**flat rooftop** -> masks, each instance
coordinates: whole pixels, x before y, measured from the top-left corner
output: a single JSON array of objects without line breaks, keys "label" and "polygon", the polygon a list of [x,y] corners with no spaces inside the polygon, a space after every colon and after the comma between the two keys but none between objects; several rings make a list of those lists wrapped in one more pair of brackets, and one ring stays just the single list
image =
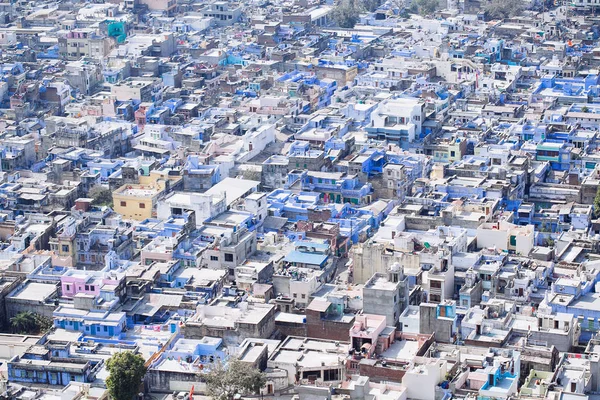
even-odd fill
[{"label": "flat rooftop", "polygon": [[411,361],[416,355],[418,351],[419,347],[419,343],[416,341],[398,340],[393,343],[386,351],[382,353],[382,356],[387,359],[400,360],[404,360]]},{"label": "flat rooftop", "polygon": [[226,201],[228,206],[251,191],[257,190],[256,189],[261,182],[251,180],[231,178],[228,177],[215,185],[205,192],[206,194],[213,195],[220,195],[224,193],[226,196]]},{"label": "flat rooftop", "polygon": [[18,289],[9,296],[8,297],[12,299],[20,300],[39,301],[43,301],[52,295],[57,289],[56,285],[33,282],[28,282],[22,289]]}]

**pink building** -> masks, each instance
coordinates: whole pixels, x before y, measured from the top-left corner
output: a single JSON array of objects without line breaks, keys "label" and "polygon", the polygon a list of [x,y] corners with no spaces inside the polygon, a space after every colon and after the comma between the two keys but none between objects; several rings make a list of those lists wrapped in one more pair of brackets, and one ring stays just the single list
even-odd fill
[{"label": "pink building", "polygon": [[[365,314],[356,316],[354,324],[350,331],[350,336],[351,346],[355,353],[359,354],[365,358],[370,358],[375,352],[378,345],[379,338],[386,327],[386,317],[384,316],[369,314]],[[379,351],[385,350],[389,344],[383,349],[379,349]]]},{"label": "pink building", "polygon": [[100,295],[101,289],[107,285],[118,287],[122,278],[121,278],[116,274],[107,274],[101,271],[92,271],[70,270],[61,277],[62,297],[71,298],[80,293],[96,296]]}]

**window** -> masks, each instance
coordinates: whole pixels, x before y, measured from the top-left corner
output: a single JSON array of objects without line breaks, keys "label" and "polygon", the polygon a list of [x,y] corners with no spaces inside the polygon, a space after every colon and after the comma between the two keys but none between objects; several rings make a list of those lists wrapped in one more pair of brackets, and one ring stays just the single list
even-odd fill
[{"label": "window", "polygon": [[430,302],[435,303],[439,303],[441,300],[441,296],[437,294],[431,294],[430,297]]},{"label": "window", "polygon": [[233,262],[234,260],[233,254],[231,253],[225,253],[225,261],[228,262]]},{"label": "window", "polygon": [[69,252],[69,245],[62,245],[62,252]]},{"label": "window", "polygon": [[144,203],[139,203],[139,208],[144,209],[145,209],[146,204]]},{"label": "window", "polygon": [[103,331],[106,332],[108,331],[108,327],[107,326],[103,326]]},{"label": "window", "polygon": [[210,260],[213,261],[217,261],[219,260],[218,257],[219,256],[210,256]]},{"label": "window", "polygon": [[340,379],[339,371],[338,369],[334,369],[332,370],[327,370],[323,371],[324,373],[324,381],[336,381]]},{"label": "window", "polygon": [[293,293],[293,297],[296,298],[297,298],[297,293]]},{"label": "window", "polygon": [[454,157],[455,155],[455,151],[451,151],[450,153],[451,157]]},{"label": "window", "polygon": [[126,207],[126,201],[121,201],[120,204],[121,207]]},{"label": "window", "polygon": [[440,289],[441,287],[441,281],[437,281],[433,280],[431,281],[430,282],[430,286],[431,288],[435,288]]},{"label": "window", "polygon": [[306,294],[303,293],[301,296],[303,300],[304,299],[306,298]]},{"label": "window", "polygon": [[87,291],[91,290],[90,289],[89,285],[85,285],[85,290]]},{"label": "window", "polygon": [[65,284],[65,289],[66,291],[70,291],[70,286],[68,283],[66,286]]},{"label": "window", "polygon": [[90,285],[89,288],[90,291],[94,291],[95,290],[95,286],[94,285]]}]

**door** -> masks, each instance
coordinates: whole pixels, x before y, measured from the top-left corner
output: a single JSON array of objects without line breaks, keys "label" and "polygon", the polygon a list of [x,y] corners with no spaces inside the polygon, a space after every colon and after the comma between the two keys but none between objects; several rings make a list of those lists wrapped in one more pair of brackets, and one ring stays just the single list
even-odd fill
[{"label": "door", "polygon": [[91,334],[94,335],[96,334],[96,325],[91,325]]},{"label": "door", "polygon": [[79,331],[79,322],[75,321],[74,323],[73,321],[73,329],[77,331],[78,329]]}]

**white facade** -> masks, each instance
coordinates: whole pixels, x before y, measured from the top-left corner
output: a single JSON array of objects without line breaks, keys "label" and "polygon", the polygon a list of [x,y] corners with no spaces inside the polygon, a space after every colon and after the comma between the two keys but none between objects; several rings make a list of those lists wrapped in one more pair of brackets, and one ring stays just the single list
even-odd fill
[{"label": "white facade", "polygon": [[167,219],[172,215],[176,215],[186,211],[194,211],[197,226],[199,226],[207,219],[218,215],[226,210],[225,198],[217,199],[212,195],[196,193],[174,193],[173,195],[157,203],[157,217],[162,220]]},{"label": "white facade", "polygon": [[427,363],[414,366],[405,373],[402,383],[408,390],[407,397],[411,399],[420,400],[436,400],[436,388],[445,378],[447,371],[447,361],[439,359],[427,359]]},{"label": "white facade", "polygon": [[534,244],[534,225],[518,226],[505,221],[501,221],[497,223],[486,223],[477,228],[477,246],[479,249],[486,248],[495,248],[499,250],[509,251],[510,250],[522,255],[528,255],[533,248]]},{"label": "white facade", "polygon": [[[421,134],[422,128],[422,123],[425,118],[424,108],[425,104],[422,100],[410,98],[401,98],[397,99],[390,99],[383,101],[371,115],[371,120],[370,127],[384,129],[387,131],[396,131],[410,142],[413,142],[417,136]],[[387,136],[391,137],[394,135],[387,132]]]}]

